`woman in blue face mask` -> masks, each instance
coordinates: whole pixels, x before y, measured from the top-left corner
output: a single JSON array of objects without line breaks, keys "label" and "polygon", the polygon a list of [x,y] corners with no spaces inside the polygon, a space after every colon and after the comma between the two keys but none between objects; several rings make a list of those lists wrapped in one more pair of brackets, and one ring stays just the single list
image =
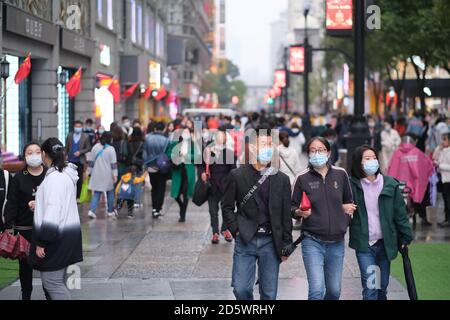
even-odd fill
[{"label": "woman in blue face mask", "polygon": [[[310,167],[301,173],[297,179],[292,197],[291,212],[294,219],[302,220],[302,232],[305,237],[302,243],[302,253],[307,275],[309,287],[309,300],[336,300],[340,298],[345,245],[345,235],[356,207],[353,203],[353,198],[349,179],[346,170],[329,165],[329,159],[331,152],[331,147],[328,141],[322,137],[314,137],[307,145]],[[311,202],[311,208],[306,208],[301,204],[305,194]]]},{"label": "woman in blue face mask", "polygon": [[[390,262],[396,258],[399,247],[407,246],[412,240],[412,231],[407,213],[406,206],[401,193],[399,182],[391,177],[380,174],[380,167],[376,150],[368,146],[361,146],[353,154],[351,183],[355,202],[357,209],[354,214],[350,228],[350,241],[349,246],[355,250],[361,274],[363,288],[362,295],[364,300],[386,300],[390,274]],[[380,281],[373,281],[372,287],[370,279],[375,273]]]}]

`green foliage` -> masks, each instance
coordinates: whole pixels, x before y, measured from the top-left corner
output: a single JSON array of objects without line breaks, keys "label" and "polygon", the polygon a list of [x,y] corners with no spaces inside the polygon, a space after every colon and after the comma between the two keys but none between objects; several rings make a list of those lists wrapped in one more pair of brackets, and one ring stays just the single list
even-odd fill
[{"label": "green foliage", "polygon": [[247,91],[247,85],[242,81],[237,79],[240,74],[239,68],[234,64],[230,61],[228,61],[227,74],[211,73],[207,74],[203,81],[202,86],[202,91],[205,93],[217,93],[220,105],[229,105],[231,102],[233,96],[239,96],[240,105],[244,104],[245,95]]}]

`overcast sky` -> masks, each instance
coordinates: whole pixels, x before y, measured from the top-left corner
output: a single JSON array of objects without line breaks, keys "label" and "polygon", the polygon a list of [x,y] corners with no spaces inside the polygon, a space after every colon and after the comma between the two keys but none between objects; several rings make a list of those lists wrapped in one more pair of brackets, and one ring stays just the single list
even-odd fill
[{"label": "overcast sky", "polygon": [[240,67],[241,77],[248,85],[270,85],[272,80],[273,72],[270,67],[270,23],[278,19],[281,12],[287,10],[287,0],[226,0],[227,10],[227,57]]}]

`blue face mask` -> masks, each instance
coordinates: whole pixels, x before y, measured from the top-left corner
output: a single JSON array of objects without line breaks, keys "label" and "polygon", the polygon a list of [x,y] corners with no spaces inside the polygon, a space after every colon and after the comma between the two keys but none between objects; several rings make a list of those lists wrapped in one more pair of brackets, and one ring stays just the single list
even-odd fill
[{"label": "blue face mask", "polygon": [[257,159],[258,161],[264,164],[270,163],[273,157],[273,149],[271,148],[264,148],[259,151]]},{"label": "blue face mask", "polygon": [[320,168],[326,165],[329,159],[327,154],[324,155],[317,153],[313,155],[311,155],[309,160],[311,165],[315,168]]},{"label": "blue face mask", "polygon": [[75,128],[74,131],[77,135],[78,134],[82,133],[82,130],[84,129],[80,128]]},{"label": "blue face mask", "polygon": [[372,176],[376,174],[380,168],[378,160],[366,160],[363,165],[363,169],[367,176]]}]

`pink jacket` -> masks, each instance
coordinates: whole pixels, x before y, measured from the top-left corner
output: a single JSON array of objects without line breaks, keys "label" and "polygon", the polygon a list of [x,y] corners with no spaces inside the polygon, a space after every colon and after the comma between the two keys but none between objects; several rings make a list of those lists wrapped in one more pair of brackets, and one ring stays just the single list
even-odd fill
[{"label": "pink jacket", "polygon": [[411,144],[401,144],[392,157],[388,170],[387,175],[394,177],[398,180],[406,182],[408,187],[412,189],[411,197],[414,203],[420,203],[423,201],[428,185],[430,176],[433,174],[433,162],[420,150]]}]

